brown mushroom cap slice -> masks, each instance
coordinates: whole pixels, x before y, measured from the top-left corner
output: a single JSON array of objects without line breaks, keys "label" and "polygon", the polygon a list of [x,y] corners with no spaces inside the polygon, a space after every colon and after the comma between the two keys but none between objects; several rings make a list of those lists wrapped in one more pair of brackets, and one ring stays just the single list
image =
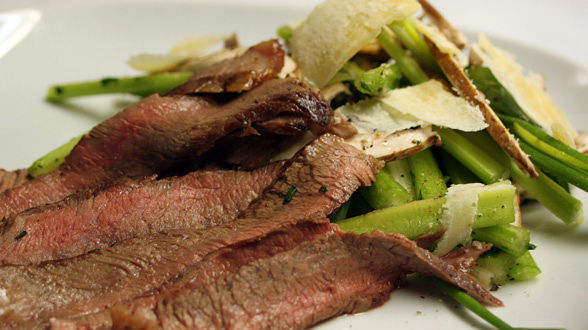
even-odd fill
[{"label": "brown mushroom cap slice", "polygon": [[466,37],[458,30],[451,25],[443,16],[440,12],[429,3],[425,0],[418,0],[421,6],[426,17],[428,17],[435,26],[453,43],[459,48],[462,49],[467,45],[468,41]]},{"label": "brown mushroom cap slice", "polygon": [[534,178],[538,176],[538,172],[528,156],[522,150],[514,137],[503,124],[498,117],[483,94],[478,90],[466,75],[462,68],[451,55],[443,52],[430,40],[425,36],[433,55],[444,73],[455,89],[469,102],[480,109],[488,126],[487,130],[493,138],[508,155],[516,161],[520,168]]}]

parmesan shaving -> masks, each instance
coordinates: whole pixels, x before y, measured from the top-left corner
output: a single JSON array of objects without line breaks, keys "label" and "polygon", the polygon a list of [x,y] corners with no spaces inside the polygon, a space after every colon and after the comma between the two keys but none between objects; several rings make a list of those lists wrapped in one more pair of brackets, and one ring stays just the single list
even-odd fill
[{"label": "parmesan shaving", "polygon": [[453,185],[449,187],[446,196],[446,203],[443,205],[444,211],[441,221],[445,229],[445,233],[438,243],[434,253],[440,256],[444,255],[460,244],[467,245],[471,240],[472,226],[476,216],[478,207],[478,197],[481,192],[486,191],[500,190],[509,188],[516,189],[509,181],[503,181],[490,185],[485,185],[478,183]]},{"label": "parmesan shaving", "polygon": [[446,254],[459,244],[465,245],[471,241],[472,224],[477,211],[478,195],[485,185],[478,183],[471,184],[465,184],[453,185],[449,187],[446,196],[446,201],[444,205],[444,212],[441,221],[445,229],[445,233],[438,243],[436,248],[434,254],[441,256]]},{"label": "parmesan shaving", "polygon": [[386,111],[394,117],[401,115],[408,115],[428,123],[436,125],[464,131],[478,131],[484,129],[488,126],[485,122],[482,113],[463,98],[454,95],[445,89],[442,83],[433,79],[424,83],[414,86],[393,90],[383,96],[381,100]]},{"label": "parmesan shaving", "polygon": [[349,59],[365,46],[369,44],[380,32],[383,26],[397,20],[404,19],[418,12],[421,8],[418,2],[413,0],[326,0],[314,8],[304,23],[294,30],[293,35],[289,42],[293,57],[298,64],[303,74],[319,87],[323,87]]},{"label": "parmesan shaving", "polygon": [[563,142],[573,146],[573,141],[577,134],[570,124],[561,110],[553,102],[549,96],[544,90],[542,82],[536,79],[536,74],[532,73],[524,75],[522,66],[516,62],[513,55],[492,45],[485,35],[479,35],[477,44],[472,45],[472,49],[477,52],[484,62],[490,69],[499,82],[510,92],[516,101],[529,117],[541,125],[543,129],[550,133],[556,138]]},{"label": "parmesan shaving", "polygon": [[346,117],[350,119],[353,124],[357,128],[359,133],[384,132],[389,134],[409,128],[429,124],[413,116],[400,113],[396,111],[387,111],[384,104],[381,99],[375,97],[367,99],[354,104],[347,104],[340,107],[336,110]]}]

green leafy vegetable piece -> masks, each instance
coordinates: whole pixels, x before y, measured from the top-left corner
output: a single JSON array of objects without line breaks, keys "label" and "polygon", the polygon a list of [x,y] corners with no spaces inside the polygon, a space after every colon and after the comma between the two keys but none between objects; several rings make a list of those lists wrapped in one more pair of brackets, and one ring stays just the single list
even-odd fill
[{"label": "green leafy vegetable piece", "polygon": [[478,89],[483,92],[489,101],[492,108],[497,111],[519,118],[528,122],[535,123],[524,111],[518,104],[514,98],[498,81],[489,68],[483,67],[468,67],[465,71],[476,87]]},{"label": "green leafy vegetable piece", "polygon": [[383,94],[393,89],[397,88],[402,77],[402,73],[396,64],[383,64],[378,67],[361,73],[354,81],[354,85],[359,92],[371,96]]}]

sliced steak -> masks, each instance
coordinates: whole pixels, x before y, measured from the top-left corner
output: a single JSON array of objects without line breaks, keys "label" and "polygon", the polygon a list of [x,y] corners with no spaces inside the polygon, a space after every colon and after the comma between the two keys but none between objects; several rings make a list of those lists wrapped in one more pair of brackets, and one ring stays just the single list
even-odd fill
[{"label": "sliced steak", "polygon": [[[402,282],[406,274],[414,272],[435,276],[455,284],[483,302],[492,305],[502,305],[501,301],[495,298],[470,276],[458,270],[401,235],[378,232],[361,235],[341,232],[335,224],[328,231],[323,224],[313,235],[306,234],[307,240],[293,249],[272,255],[268,252],[276,242],[263,240],[216,256],[216,262],[204,261],[188,271],[175,283],[159,295],[153,309],[143,306],[131,310],[120,305],[111,311],[115,327],[134,329],[136,324],[146,328],[178,329],[182,328],[279,329],[305,328],[327,319],[346,313],[362,312],[379,305],[387,300],[391,291]],[[292,241],[301,236],[299,230],[289,229],[294,233]],[[240,267],[234,265],[246,264]]]},{"label": "sliced steak", "polygon": [[273,79],[225,104],[219,104],[211,99],[200,97],[162,97],[153,95],[126,109],[92,129],[90,133],[81,140],[58,170],[40,176],[0,195],[0,219],[42,204],[58,201],[67,196],[126,177],[137,178],[163,172],[195,159],[214,146],[216,141],[236,131],[245,131],[253,125],[284,115],[304,118],[306,126],[316,131],[322,131],[327,127],[333,112],[315,90],[295,79]]},{"label": "sliced steak", "polygon": [[443,260],[452,265],[456,268],[464,272],[469,273],[471,269],[475,266],[477,259],[484,253],[488,251],[492,248],[492,244],[476,241],[474,241],[471,245],[460,247],[459,249],[451,251],[442,257]]},{"label": "sliced steak", "polygon": [[236,171],[197,171],[181,177],[161,179],[128,180],[102,189],[71,196],[62,201],[34,208],[7,219],[0,231],[0,265],[10,264],[15,265],[36,264],[44,261],[68,258],[109,246],[117,242],[134,237],[144,237],[151,234],[173,229],[198,229],[205,228],[233,220],[276,179],[283,167],[283,163],[277,163],[252,172]]},{"label": "sliced steak", "polygon": [[[0,304],[0,323],[5,326],[20,327],[35,325],[48,325],[49,318],[64,319],[100,312],[117,304],[142,296],[160,288],[188,267],[195,264],[208,254],[227,246],[258,240],[282,228],[305,222],[326,222],[325,217],[346,201],[359,186],[371,183],[382,164],[378,161],[343,142],[340,138],[330,135],[323,135],[298,153],[277,181],[235,221],[202,230],[182,230],[156,234],[144,239],[129,239],[108,248],[70,259],[44,263],[37,266],[6,266],[0,268],[0,290],[3,294]],[[298,192],[285,204],[285,197],[294,185]]]},{"label": "sliced steak", "polygon": [[0,193],[20,185],[30,179],[27,169],[20,169],[12,171],[7,171],[3,169],[0,169]]},{"label": "sliced steak", "polygon": [[200,93],[209,93],[240,92],[252,89],[256,87],[263,82],[275,77],[280,71],[284,64],[284,57],[285,53],[278,42],[274,40],[270,40],[256,45],[248,49],[244,54],[212,65],[195,71],[194,75],[184,84],[169,91],[167,95],[184,95]]}]

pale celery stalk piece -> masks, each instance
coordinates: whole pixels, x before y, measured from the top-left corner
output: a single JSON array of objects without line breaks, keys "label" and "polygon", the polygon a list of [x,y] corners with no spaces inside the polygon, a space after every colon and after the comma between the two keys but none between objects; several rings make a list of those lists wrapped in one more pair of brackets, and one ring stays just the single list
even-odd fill
[{"label": "pale celery stalk piece", "polygon": [[344,64],[362,48],[376,38],[384,26],[396,20],[402,20],[419,12],[422,6],[414,0],[327,0],[314,8],[304,23],[295,29],[289,43],[293,58],[298,64],[304,76],[319,87],[325,86]]},{"label": "pale celery stalk piece", "polygon": [[[385,208],[340,221],[338,224],[342,230],[360,233],[367,233],[376,230],[403,234],[411,239],[430,233],[437,233],[443,229],[442,219],[444,212],[445,197],[422,200],[418,200],[401,205]],[[473,219],[472,227],[476,229],[501,224],[507,224],[515,221],[515,203],[517,203],[515,187],[507,182],[502,182],[487,186],[478,195],[477,210]]]},{"label": "pale celery stalk piece", "polygon": [[43,156],[38,159],[28,168],[28,172],[32,177],[36,177],[42,174],[54,171],[62,164],[66,157],[70,154],[71,150],[75,147],[85,134],[79,136],[72,139],[66,143]]}]

